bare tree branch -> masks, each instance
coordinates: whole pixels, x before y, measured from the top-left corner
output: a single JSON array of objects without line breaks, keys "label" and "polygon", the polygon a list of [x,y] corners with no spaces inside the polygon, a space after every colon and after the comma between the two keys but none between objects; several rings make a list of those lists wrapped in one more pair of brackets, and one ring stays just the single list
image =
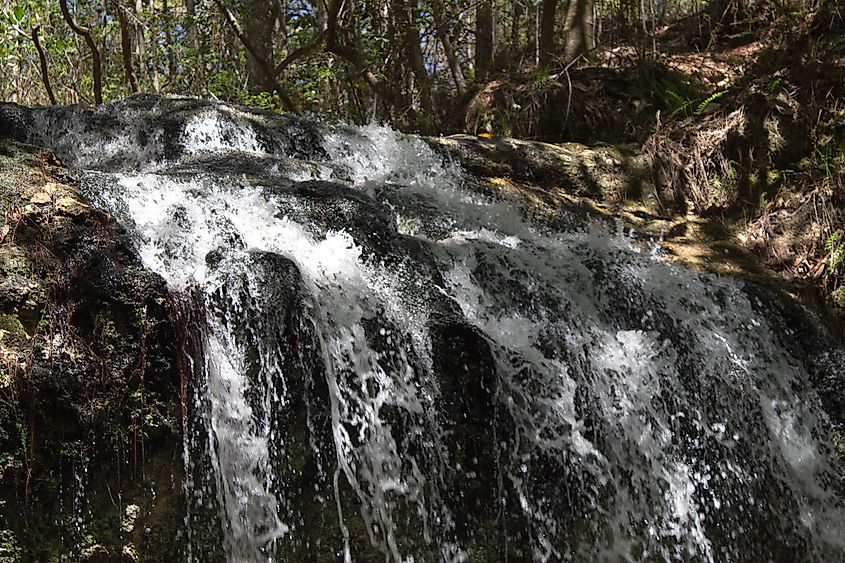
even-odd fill
[{"label": "bare tree branch", "polygon": [[57,102],[52,89],[49,78],[47,60],[45,52],[39,40],[40,26],[35,25],[32,29],[31,37],[38,53],[43,84],[44,84],[49,100],[52,105],[56,105]]},{"label": "bare tree branch", "polygon": [[339,42],[337,34],[339,28],[338,17],[345,0],[332,0],[329,5],[326,35],[326,49],[349,63],[359,72],[361,76],[373,89],[379,95],[391,106],[393,99],[383,81],[378,78],[372,71],[365,67],[362,55],[355,49]]},{"label": "bare tree branch", "polygon": [[289,54],[278,64],[274,70],[274,76],[278,76],[292,63],[299,59],[307,56],[318,50],[326,36],[326,31],[325,29],[318,32],[310,42],[296,49]]},{"label": "bare tree branch", "polygon": [[78,25],[74,20],[68,8],[67,0],[60,0],[60,7],[64,18],[73,32],[82,37],[85,41],[92,53],[92,58],[95,106],[103,103],[102,92],[102,72],[100,52],[93,38],[89,29]]},{"label": "bare tree branch", "polygon": [[231,11],[223,4],[222,0],[214,0],[215,3],[222,12],[228,23],[247,51],[258,63],[266,77],[280,97],[285,108],[292,113],[299,114],[299,112],[286,92],[279,83],[273,70],[265,59],[259,56],[256,49],[245,35],[240,24]]}]

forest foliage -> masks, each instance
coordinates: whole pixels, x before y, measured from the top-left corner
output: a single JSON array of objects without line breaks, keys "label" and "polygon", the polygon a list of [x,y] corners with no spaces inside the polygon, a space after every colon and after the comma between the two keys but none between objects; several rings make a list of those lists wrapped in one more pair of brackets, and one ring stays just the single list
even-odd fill
[{"label": "forest foliage", "polygon": [[[562,72],[602,60],[617,46],[633,47],[634,52],[625,55],[641,61],[659,59],[658,34],[668,26],[690,20],[687,42],[702,49],[712,42],[715,29],[732,40],[740,39],[763,20],[775,18],[760,0],[389,0],[169,0],[1,0],[2,22],[0,29],[0,68],[7,79],[0,82],[0,97],[21,103],[96,103],[100,92],[106,101],[138,91],[196,95],[358,122],[381,120],[409,128],[437,130],[447,124],[444,120],[472,95],[497,78],[527,73],[534,88],[562,78]],[[808,13],[815,7],[810,1],[776,2],[780,16],[792,16],[795,9]],[[670,89],[665,95],[679,97],[672,113],[695,109],[685,106],[683,94]]]}]

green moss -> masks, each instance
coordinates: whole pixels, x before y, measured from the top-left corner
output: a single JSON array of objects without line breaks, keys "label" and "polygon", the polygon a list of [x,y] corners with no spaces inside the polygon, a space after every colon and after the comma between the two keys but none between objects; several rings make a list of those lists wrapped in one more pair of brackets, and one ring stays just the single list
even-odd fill
[{"label": "green moss", "polygon": [[[2,343],[11,356],[28,357],[27,377],[13,387],[9,368],[0,368],[0,451],[0,561],[177,561],[181,543],[176,537],[183,524],[178,429],[179,402],[174,378],[163,375],[174,364],[166,346],[170,339],[162,284],[131,262],[116,241],[122,235],[117,226],[86,214],[64,222],[36,215],[17,223],[0,245],[0,328],[5,336]],[[55,182],[57,166],[46,153],[33,147],[0,142],[0,216],[16,222],[14,206],[26,205],[26,195],[39,192],[47,181]],[[82,523],[76,505],[74,476],[83,470],[86,475]],[[31,431],[36,438],[35,454],[25,459]],[[24,498],[19,486],[28,470],[29,494]],[[203,560],[223,560],[220,555]],[[222,546],[220,538],[208,538]]]},{"label": "green moss", "polygon": [[835,290],[830,294],[830,301],[833,306],[839,308],[845,308],[845,286],[841,286]]},{"label": "green moss", "polygon": [[23,325],[16,314],[0,314],[0,329],[11,333],[14,335],[22,335],[26,333]]},{"label": "green moss", "polygon": [[0,215],[7,215],[8,210],[21,205],[20,188],[25,185],[40,185],[44,183],[43,176],[40,172],[41,164],[38,156],[40,151],[34,147],[6,142],[0,142]]},{"label": "green moss", "polygon": [[841,458],[845,458],[845,436],[842,432],[836,431],[833,434],[833,445],[834,449]]}]

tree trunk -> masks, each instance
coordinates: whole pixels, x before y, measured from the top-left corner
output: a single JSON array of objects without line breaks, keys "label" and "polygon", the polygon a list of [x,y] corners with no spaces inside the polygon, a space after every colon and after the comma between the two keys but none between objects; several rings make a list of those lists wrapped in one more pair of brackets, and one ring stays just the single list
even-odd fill
[{"label": "tree trunk", "polygon": [[417,83],[420,96],[421,107],[429,113],[433,107],[430,77],[425,67],[424,59],[421,46],[421,39],[418,24],[420,14],[417,0],[407,0],[407,8],[402,11],[406,19],[402,23],[404,30],[404,42],[411,68]]},{"label": "tree trunk", "polygon": [[274,34],[276,3],[265,0],[244,0],[245,17],[244,22],[244,34],[249,38],[252,48],[247,59],[248,83],[249,93],[273,92],[274,86],[264,70],[265,65],[270,68],[274,68],[273,38]]},{"label": "tree trunk", "polygon": [[140,16],[143,9],[143,0],[135,0],[133,13],[134,17],[133,31],[134,35],[134,40],[133,44],[135,60],[141,61],[139,69],[139,73],[142,80],[148,77],[147,67],[144,63],[146,59],[145,39],[143,27],[140,20]]},{"label": "tree trunk", "polygon": [[147,41],[149,48],[149,52],[153,61],[150,67],[150,71],[149,75],[153,88],[156,92],[160,92],[161,88],[159,79],[158,66],[155,61],[158,42],[159,40],[157,27],[151,23],[155,22],[156,0],[149,0],[148,5],[148,21],[151,24],[147,26],[149,34]]},{"label": "tree trunk", "polygon": [[518,61],[521,48],[520,39],[520,33],[521,21],[525,10],[521,0],[512,0],[512,18],[511,27],[510,48],[514,62]]},{"label": "tree trunk", "polygon": [[360,73],[361,78],[370,86],[377,95],[381,97],[386,107],[388,118],[392,119],[396,105],[395,97],[385,83],[366,66],[363,56],[357,49],[342,42],[338,36],[339,26],[338,20],[344,0],[331,0],[328,7],[326,34],[326,50],[351,64],[356,71]]},{"label": "tree trunk", "polygon": [[116,1],[114,5],[117,12],[121,34],[121,47],[125,73],[128,87],[131,93],[137,93],[139,90],[137,78],[133,60],[132,29],[129,23],[126,12],[123,6]]},{"label": "tree trunk", "polygon": [[528,15],[525,20],[526,42],[527,46],[531,53],[531,59],[534,64],[539,64],[539,40],[540,18],[540,6],[533,2],[528,5]]},{"label": "tree trunk", "polygon": [[290,98],[277,80],[273,69],[269,62],[260,56],[261,50],[254,44],[252,39],[247,37],[239,22],[232,13],[225,5],[222,0],[213,0],[223,14],[230,27],[246,50],[249,56],[255,60],[263,77],[262,83],[269,84],[269,88],[257,91],[260,92],[277,92],[287,110],[293,113],[298,113],[297,109]]},{"label": "tree trunk", "polygon": [[[557,51],[555,44],[555,38],[556,16],[558,0],[543,0],[539,34],[539,63],[543,66],[548,66],[554,62]],[[570,0],[573,4],[577,0]]]},{"label": "tree trunk", "polygon": [[466,85],[464,75],[453,44],[449,30],[447,18],[442,0],[436,0],[433,4],[436,34],[443,47],[445,56],[459,97],[466,93]]},{"label": "tree trunk", "polygon": [[476,34],[475,59],[476,79],[480,82],[486,82],[488,78],[491,67],[494,54],[494,28],[493,5],[491,0],[483,0],[476,9]]},{"label": "tree trunk", "polygon": [[566,40],[564,54],[565,62],[571,62],[577,57],[592,49],[594,45],[593,26],[594,0],[571,0],[566,19]]},{"label": "tree trunk", "polygon": [[166,46],[168,66],[168,83],[172,83],[175,79],[176,75],[176,59],[175,46],[172,31],[171,32],[172,24],[169,9],[168,0],[162,0],[161,8],[162,12]]}]

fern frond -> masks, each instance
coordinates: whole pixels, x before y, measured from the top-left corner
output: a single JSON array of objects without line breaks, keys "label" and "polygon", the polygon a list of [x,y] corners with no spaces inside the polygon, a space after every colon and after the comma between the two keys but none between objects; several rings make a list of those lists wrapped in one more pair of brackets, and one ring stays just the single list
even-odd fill
[{"label": "fern frond", "polygon": [[694,112],[695,116],[700,116],[706,109],[710,104],[727,94],[729,90],[723,90],[714,93],[700,103],[696,108]]},{"label": "fern frond", "polygon": [[829,252],[833,252],[838,245],[843,233],[842,229],[837,229],[829,236],[825,243],[825,249]]}]

